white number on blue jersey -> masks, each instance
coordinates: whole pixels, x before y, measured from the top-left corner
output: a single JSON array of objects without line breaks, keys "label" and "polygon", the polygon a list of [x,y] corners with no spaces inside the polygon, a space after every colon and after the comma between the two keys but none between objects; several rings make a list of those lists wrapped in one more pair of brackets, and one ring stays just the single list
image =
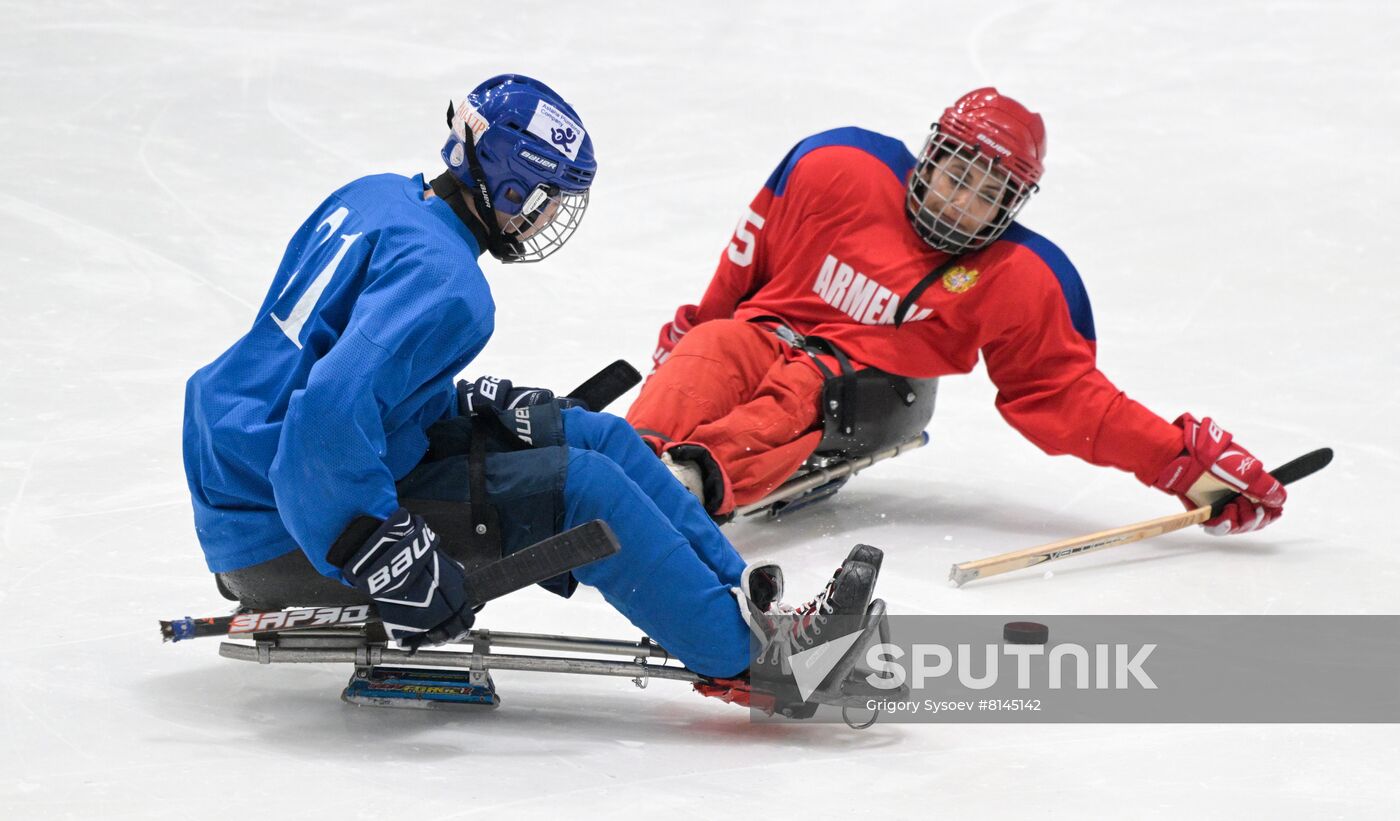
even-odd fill
[{"label": "white number on blue jersey", "polygon": [[[313,309],[352,245],[363,233],[341,234],[341,245],[334,256],[322,269],[284,317],[277,316],[274,309],[270,317],[283,332],[299,349],[303,346],[300,338],[301,332]],[[334,235],[350,212],[342,206],[328,216],[317,228],[318,235],[326,228],[324,234],[307,255],[312,255]],[[302,272],[298,269],[289,280],[278,299],[279,303]]]}]

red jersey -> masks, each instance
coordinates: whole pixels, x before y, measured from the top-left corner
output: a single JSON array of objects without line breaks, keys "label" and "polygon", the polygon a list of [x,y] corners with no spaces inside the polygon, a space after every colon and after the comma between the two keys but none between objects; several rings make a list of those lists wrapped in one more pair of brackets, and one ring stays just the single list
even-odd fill
[{"label": "red jersey", "polygon": [[839,128],[799,142],[776,169],[738,227],[699,306],[698,321],[778,315],[799,334],[815,334],[836,343],[855,364],[919,379],[972,371],[981,352],[998,393],[996,404],[1006,421],[1049,454],[1072,454],[1092,463],[1129,470],[1148,485],[1182,448],[1181,431],[1122,393],[1096,368],[1093,320],[1087,295],[1073,265],[1053,243],[1017,224],[985,248],[967,254],[915,299],[899,328],[893,323],[902,298],[949,256],[929,246],[914,231],[905,214],[906,183],[915,159],[900,141],[860,128]]}]

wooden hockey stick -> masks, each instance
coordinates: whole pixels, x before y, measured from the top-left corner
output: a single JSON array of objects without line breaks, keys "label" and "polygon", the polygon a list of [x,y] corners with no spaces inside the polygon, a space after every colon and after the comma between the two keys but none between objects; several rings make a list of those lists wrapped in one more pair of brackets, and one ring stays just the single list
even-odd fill
[{"label": "wooden hockey stick", "polygon": [[[1074,556],[1128,544],[1204,522],[1218,515],[1228,503],[1238,497],[1238,493],[1230,493],[1209,506],[1031,548],[1001,554],[977,560],[954,564],[951,569],[949,579],[953,586],[960,587],[967,582]],[[1282,483],[1287,484],[1317,472],[1329,464],[1333,456],[1331,448],[1322,448],[1303,455],[1270,472]]]}]

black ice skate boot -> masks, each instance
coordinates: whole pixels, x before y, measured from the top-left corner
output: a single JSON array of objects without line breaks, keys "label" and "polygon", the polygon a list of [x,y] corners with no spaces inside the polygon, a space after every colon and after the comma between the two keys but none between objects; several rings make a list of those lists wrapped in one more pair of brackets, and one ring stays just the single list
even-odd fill
[{"label": "black ice skate boot", "polygon": [[[841,688],[837,670],[849,670],[845,657],[860,650],[849,637],[864,630],[864,619],[872,598],[882,552],[872,547],[859,545],[814,598],[795,607],[775,600],[782,590],[782,572],[770,563],[751,565],[744,573],[744,589],[735,591],[743,614],[759,645],[742,693],[732,691],[727,698],[717,693],[700,691],[794,718],[809,718],[823,700],[829,700],[826,690]],[[839,655],[835,657],[821,653],[802,654],[823,649],[829,642]]]},{"label": "black ice skate boot", "polygon": [[883,559],[883,550],[869,545],[857,544],[848,555],[847,561],[861,561],[871,565],[875,570],[877,577],[881,567]]},{"label": "black ice skate boot", "polygon": [[[784,593],[784,577],[781,567],[773,560],[755,560],[746,567],[741,578],[740,590],[759,611],[766,613],[771,609],[785,613],[799,612],[812,606],[816,599],[797,606],[789,605],[781,601]],[[863,562],[873,566],[877,580],[883,557],[883,551],[873,546],[858,544],[848,554],[845,562]]]},{"label": "black ice skate boot", "polygon": [[747,565],[741,577],[740,588],[734,592],[739,601],[741,608],[752,607],[765,614],[774,607],[792,609],[781,602],[784,590],[784,579],[782,569],[777,563],[770,560],[757,560]]}]

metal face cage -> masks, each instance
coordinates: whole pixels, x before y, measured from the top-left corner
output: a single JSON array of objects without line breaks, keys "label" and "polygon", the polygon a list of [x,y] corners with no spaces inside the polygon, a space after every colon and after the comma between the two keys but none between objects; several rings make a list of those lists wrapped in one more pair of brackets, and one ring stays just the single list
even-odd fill
[{"label": "metal face cage", "polygon": [[581,222],[589,200],[589,191],[573,192],[563,191],[557,187],[540,184],[533,190],[522,205],[519,213],[511,217],[501,229],[511,262],[536,262],[544,259],[562,247],[577,229]]},{"label": "metal face cage", "polygon": [[956,255],[980,249],[997,239],[1011,224],[1037,186],[1019,181],[994,159],[968,143],[941,131],[935,126],[927,139],[908,184],[906,210],[914,228],[924,240],[934,247]]}]

